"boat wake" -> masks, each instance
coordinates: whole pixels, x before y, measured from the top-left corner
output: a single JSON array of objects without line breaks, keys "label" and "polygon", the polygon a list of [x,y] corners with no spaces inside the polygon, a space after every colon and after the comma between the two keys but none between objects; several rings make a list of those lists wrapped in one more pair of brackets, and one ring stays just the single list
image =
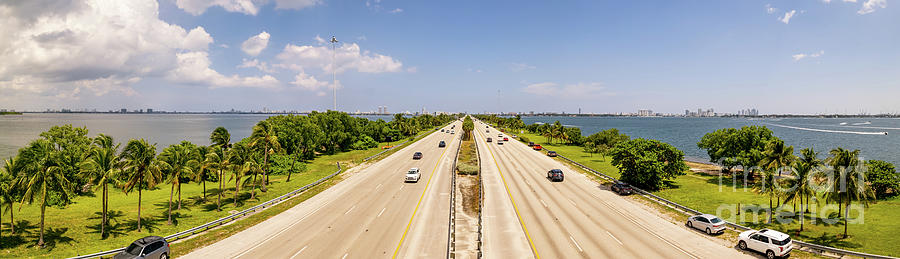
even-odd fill
[{"label": "boat wake", "polygon": [[836,133],[852,134],[867,135],[888,135],[888,132],[875,132],[853,131],[832,130],[820,129],[806,128],[800,127],[790,126],[770,123],[766,123],[773,126],[793,129],[811,131],[819,132]]}]

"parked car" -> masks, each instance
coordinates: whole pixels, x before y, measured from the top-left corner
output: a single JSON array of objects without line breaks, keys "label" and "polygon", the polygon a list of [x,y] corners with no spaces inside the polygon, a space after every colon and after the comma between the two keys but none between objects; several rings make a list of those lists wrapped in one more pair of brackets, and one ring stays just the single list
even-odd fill
[{"label": "parked car", "polygon": [[738,247],[743,250],[751,250],[763,253],[765,253],[766,257],[771,259],[779,257],[787,257],[792,249],[792,241],[789,235],[773,230],[767,229],[763,229],[758,231],[752,230],[745,231],[739,234],[739,238]]},{"label": "parked car", "polygon": [[420,171],[418,168],[411,168],[406,174],[404,178],[405,180],[405,182],[418,182],[421,176]]},{"label": "parked car", "polygon": [[542,146],[538,144],[536,144],[532,146],[533,149],[537,151],[541,151],[542,150]]},{"label": "parked car", "polygon": [[145,259],[143,258],[152,259],[167,259],[170,252],[169,244],[165,240],[164,238],[157,236],[149,236],[137,240],[132,243],[123,251],[113,256],[114,259]]},{"label": "parked car", "polygon": [[486,142],[492,142],[492,138],[488,137],[486,140]]},{"label": "parked car", "polygon": [[512,138],[518,138],[518,136],[516,135],[511,135]]},{"label": "parked car", "polygon": [[443,141],[440,141],[438,146],[441,147],[445,147],[446,145],[445,141],[441,140]]},{"label": "parked car", "polygon": [[723,233],[726,229],[726,223],[714,215],[708,214],[704,214],[700,215],[694,216],[688,218],[686,224],[689,227],[695,228],[706,232],[706,234],[711,235],[715,233],[719,234]]},{"label": "parked car", "polygon": [[551,180],[552,181],[557,181],[561,182],[564,180],[564,176],[562,171],[559,169],[553,169],[547,172],[547,178]]},{"label": "parked car", "polygon": [[624,182],[618,181],[617,181],[611,186],[611,190],[615,192],[620,195],[628,195],[633,193],[633,191],[632,187],[628,184]]},{"label": "parked car", "polygon": [[422,158],[423,157],[423,153],[421,152],[415,152],[413,156],[414,157],[412,158],[417,160]]},{"label": "parked car", "polygon": [[535,145],[534,142],[529,142],[528,145],[529,147],[533,147]]},{"label": "parked car", "polygon": [[548,157],[557,157],[558,154],[554,151],[548,151],[547,154]]}]

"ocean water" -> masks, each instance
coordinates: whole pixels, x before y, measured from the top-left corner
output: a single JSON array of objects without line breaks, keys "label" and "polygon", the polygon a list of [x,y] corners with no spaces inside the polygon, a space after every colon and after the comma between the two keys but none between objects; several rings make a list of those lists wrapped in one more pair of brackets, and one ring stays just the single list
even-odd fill
[{"label": "ocean water", "polygon": [[[32,114],[0,116],[0,159],[4,159],[15,155],[19,149],[25,146],[32,140],[38,138],[40,133],[49,130],[52,126],[70,124],[76,127],[88,127],[90,137],[103,133],[112,136],[116,142],[124,143],[131,139],[145,138],[148,142],[157,144],[157,152],[169,145],[178,143],[185,139],[199,145],[209,145],[209,134],[217,127],[222,126],[228,129],[234,141],[247,137],[251,134],[252,128],[256,123],[269,117],[269,114],[44,114]],[[359,116],[371,119],[391,120],[392,116]]]},{"label": "ocean water", "polygon": [[634,138],[638,137],[656,139],[670,144],[685,152],[686,156],[692,160],[709,161],[705,151],[698,148],[696,144],[704,134],[723,128],[737,128],[749,125],[767,126],[775,135],[794,147],[796,152],[803,148],[811,147],[820,153],[820,157],[825,158],[829,150],[836,147],[842,147],[846,149],[859,149],[864,159],[875,159],[888,161],[900,166],[900,119],[878,118],[787,118],[765,119],[735,118],[624,117],[574,117],[552,116],[526,116],[521,119],[528,125],[536,122],[552,123],[558,120],[563,125],[580,127],[584,136],[609,128],[617,128],[621,132]]}]

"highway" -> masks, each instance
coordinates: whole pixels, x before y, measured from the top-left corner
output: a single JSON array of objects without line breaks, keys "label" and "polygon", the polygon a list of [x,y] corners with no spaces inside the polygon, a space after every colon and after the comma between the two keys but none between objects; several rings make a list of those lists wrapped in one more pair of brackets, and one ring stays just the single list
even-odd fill
[{"label": "highway", "polygon": [[[750,256],[712,241],[684,227],[667,221],[631,201],[622,198],[560,162],[511,139],[503,145],[497,145],[497,131],[476,121],[475,137],[481,161],[485,195],[483,218],[483,250],[485,258],[750,258]],[[221,241],[186,254],[189,258],[446,258],[447,248],[450,182],[450,172],[461,129],[461,122],[453,122],[457,135],[437,131],[377,162],[349,170],[343,174],[345,180],[286,211]],[[423,178],[417,183],[404,183],[403,176],[412,167],[419,167]],[[545,178],[547,170],[561,168],[565,173],[565,182],[551,182]],[[417,151],[425,154],[421,160],[412,160],[412,154]],[[444,149],[437,146],[441,139],[448,144]],[[492,143],[485,142],[486,136],[494,139]]]},{"label": "highway", "polygon": [[[539,151],[535,151],[523,143],[511,139],[503,145],[497,145],[498,131],[476,121],[476,139],[480,149],[485,180],[485,200],[498,200],[508,197],[518,220],[518,233],[510,231],[509,221],[513,218],[507,213],[499,220],[485,219],[485,231],[501,229],[503,233],[485,233],[485,248],[486,258],[494,258],[510,251],[516,251],[514,258],[751,258],[737,250],[717,244],[680,225],[673,224],[616,195],[592,180]],[[565,174],[564,182],[550,182],[545,175],[551,169],[562,169]],[[498,173],[504,185],[487,186],[488,179],[495,178],[491,173]],[[522,235],[527,244],[526,256],[522,254]],[[491,143],[486,142],[487,137],[494,138]],[[486,216],[493,208],[485,208]]]},{"label": "highway", "polygon": [[[448,226],[450,181],[449,170],[457,147],[459,134],[449,134],[438,131],[359,171],[345,173],[345,180],[292,208],[278,215],[223,240],[187,254],[184,258],[390,258],[395,256],[399,258],[446,258]],[[417,183],[404,183],[405,172],[413,167],[419,167],[423,178]],[[417,151],[423,153],[423,159],[413,161],[412,154]],[[437,144],[442,140],[448,144],[440,149]],[[462,123],[457,121],[455,131],[459,132]]]}]

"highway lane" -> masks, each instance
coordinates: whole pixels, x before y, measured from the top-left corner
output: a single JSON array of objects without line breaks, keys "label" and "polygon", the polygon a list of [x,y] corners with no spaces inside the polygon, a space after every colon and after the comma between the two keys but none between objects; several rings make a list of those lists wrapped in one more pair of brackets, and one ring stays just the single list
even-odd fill
[{"label": "highway lane", "polygon": [[[547,258],[605,258],[616,257],[639,258],[709,258],[734,257],[743,258],[747,256],[731,248],[725,247],[698,235],[683,227],[673,224],[602,188],[596,183],[540,152],[534,151],[518,141],[511,141],[502,145],[484,142],[484,137],[488,136],[497,139],[497,132],[493,129],[487,134],[483,125],[476,123],[476,131],[480,136],[477,140],[489,148],[480,152],[490,153],[492,160],[482,160],[482,164],[496,163],[509,188],[509,195],[516,204],[523,232],[527,230],[535,256]],[[565,182],[550,182],[546,177],[546,171],[558,167],[566,173]]]},{"label": "highway lane", "polygon": [[[449,167],[452,163],[450,152],[456,151],[458,134],[449,134],[438,131],[376,163],[355,173],[345,180],[308,200],[270,219],[221,241],[188,254],[186,258],[390,258],[396,253],[403,258],[425,257],[434,258],[446,253],[449,205]],[[403,183],[403,176],[410,167],[419,167],[423,178],[417,183]],[[412,160],[412,153],[417,151],[424,152],[423,160]],[[444,140],[448,145],[444,148],[438,148],[439,140]],[[458,132],[462,123],[454,122]]]}]

